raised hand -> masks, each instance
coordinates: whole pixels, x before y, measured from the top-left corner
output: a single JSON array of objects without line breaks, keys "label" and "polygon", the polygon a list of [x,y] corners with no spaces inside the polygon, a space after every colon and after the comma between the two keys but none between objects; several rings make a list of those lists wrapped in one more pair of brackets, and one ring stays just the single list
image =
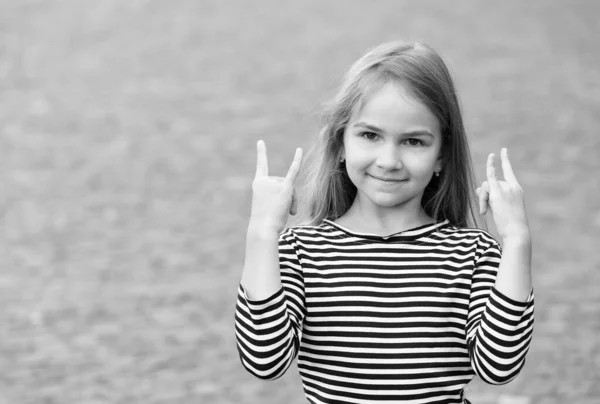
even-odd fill
[{"label": "raised hand", "polygon": [[251,216],[250,222],[252,226],[259,227],[266,231],[274,231],[279,233],[283,230],[289,214],[296,215],[297,205],[297,200],[294,189],[294,182],[301,167],[302,159],[302,149],[298,148],[295,154],[294,159],[285,177],[279,177],[269,176],[267,153],[265,142],[261,140],[257,144],[257,165],[255,178],[253,182],[253,192]]},{"label": "raised hand", "polygon": [[495,160],[495,156],[492,152],[488,157],[486,172],[487,180],[476,191],[479,198],[479,206],[481,214],[485,214],[489,209],[492,213],[497,230],[500,236],[504,239],[508,237],[529,237],[529,229],[524,202],[523,191],[515,176],[507,154],[507,148],[501,149],[501,161],[504,177],[504,181],[498,180],[496,175]]}]

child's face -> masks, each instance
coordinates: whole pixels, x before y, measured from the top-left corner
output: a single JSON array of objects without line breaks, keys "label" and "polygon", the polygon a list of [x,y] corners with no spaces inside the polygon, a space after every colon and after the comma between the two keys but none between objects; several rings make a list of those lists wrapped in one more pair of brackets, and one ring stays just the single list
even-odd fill
[{"label": "child's face", "polygon": [[404,206],[419,209],[423,193],[435,172],[441,169],[440,155],[442,140],[440,125],[435,115],[400,84],[387,83],[368,98],[360,110],[354,113],[344,133],[344,149],[343,156],[346,160],[346,168],[351,180],[357,188],[357,202],[364,204],[373,204],[377,207],[390,208]]}]

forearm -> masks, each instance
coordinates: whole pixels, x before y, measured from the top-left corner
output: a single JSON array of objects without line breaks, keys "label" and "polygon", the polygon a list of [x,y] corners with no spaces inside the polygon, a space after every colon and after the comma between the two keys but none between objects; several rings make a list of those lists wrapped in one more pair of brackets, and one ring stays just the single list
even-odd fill
[{"label": "forearm", "polygon": [[250,299],[254,300],[263,300],[271,296],[281,288],[281,282],[278,245],[279,235],[274,231],[270,231],[251,223],[248,229],[246,243],[246,250],[245,259],[241,283]]},{"label": "forearm", "polygon": [[[239,290],[236,311],[236,337],[238,350],[244,367],[252,374],[259,378],[271,380],[280,377],[292,363],[298,351],[299,343],[299,330],[303,308],[296,304],[303,301],[303,295],[297,295],[303,289],[298,281],[300,275],[294,271],[299,265],[291,247],[282,237],[280,242],[280,236],[276,230],[268,231],[264,225],[256,226],[251,224],[248,229],[246,245],[246,254],[241,284]],[[292,281],[285,292],[282,287],[282,270],[284,283]]]},{"label": "forearm", "polygon": [[291,364],[297,352],[298,346],[298,339],[295,324],[290,315],[284,293],[280,290],[265,300],[259,301],[250,301],[246,299],[247,295],[241,285],[238,291],[238,299],[235,316],[235,323],[237,347],[243,366],[252,374],[261,379],[272,380],[281,376]]},{"label": "forearm", "polygon": [[[477,284],[473,288],[476,292],[471,297],[467,336],[468,344],[472,367],[480,378],[487,383],[494,384],[508,383],[518,375],[522,368],[531,343],[533,327],[534,301],[532,292],[531,271],[531,242],[526,231],[527,237],[505,237],[502,255],[497,245],[492,245],[478,262],[478,275],[474,277]],[[488,275],[497,270],[494,288]],[[483,313],[478,309],[483,306]],[[486,290],[490,293],[482,292]]]},{"label": "forearm", "polygon": [[497,290],[514,300],[522,302],[528,298],[532,288],[531,263],[532,247],[531,238],[528,233],[518,237],[508,237],[504,239],[502,251],[502,256],[497,275],[495,286]]}]

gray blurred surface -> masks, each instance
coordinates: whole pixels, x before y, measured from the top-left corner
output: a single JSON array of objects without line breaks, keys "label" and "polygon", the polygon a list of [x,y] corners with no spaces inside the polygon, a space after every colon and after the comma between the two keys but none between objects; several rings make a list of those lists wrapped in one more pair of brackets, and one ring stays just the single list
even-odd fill
[{"label": "gray blurred surface", "polygon": [[284,173],[296,147],[309,148],[318,129],[320,105],[332,96],[342,72],[371,46],[395,38],[424,41],[439,50],[448,62],[459,88],[478,176],[483,177],[486,154],[508,146],[517,176],[525,190],[535,245],[534,270],[537,309],[534,341],[522,374],[509,385],[494,388],[474,381],[467,390],[476,403],[600,403],[600,190],[600,3],[593,1],[482,2],[404,1],[257,1],[20,1],[0,0],[0,347],[0,403],[305,403],[295,366],[283,379],[270,383],[254,379],[243,370],[237,357],[233,328],[233,313],[242,264],[257,139],[266,139],[272,173]]}]

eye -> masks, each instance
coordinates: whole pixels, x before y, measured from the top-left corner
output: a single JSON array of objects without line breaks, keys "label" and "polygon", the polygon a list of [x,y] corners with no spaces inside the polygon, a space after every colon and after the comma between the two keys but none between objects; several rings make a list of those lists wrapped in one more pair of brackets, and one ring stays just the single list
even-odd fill
[{"label": "eye", "polygon": [[408,144],[411,146],[419,146],[424,145],[423,141],[413,138],[409,138],[411,139],[406,139],[407,144]]},{"label": "eye", "polygon": [[371,132],[363,132],[359,135],[369,140],[374,140],[378,139],[379,135],[375,133]]}]

